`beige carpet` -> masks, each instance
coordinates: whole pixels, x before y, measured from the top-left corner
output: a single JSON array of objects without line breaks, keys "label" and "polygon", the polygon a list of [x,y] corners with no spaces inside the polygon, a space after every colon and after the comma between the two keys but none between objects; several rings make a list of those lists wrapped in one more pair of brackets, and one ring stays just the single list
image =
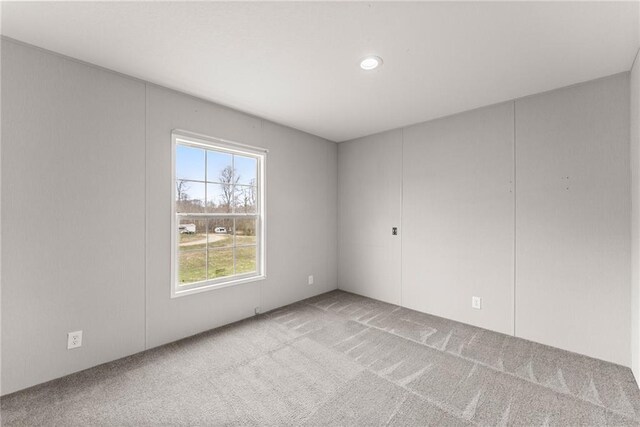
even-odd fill
[{"label": "beige carpet", "polygon": [[275,311],[35,387],[1,398],[2,425],[310,425],[563,425],[640,425],[640,394],[630,369],[339,291],[334,291]]}]

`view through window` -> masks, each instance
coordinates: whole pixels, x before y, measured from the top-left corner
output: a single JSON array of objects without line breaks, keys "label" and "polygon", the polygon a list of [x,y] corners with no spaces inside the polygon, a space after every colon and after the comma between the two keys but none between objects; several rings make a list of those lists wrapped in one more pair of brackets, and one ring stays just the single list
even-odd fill
[{"label": "view through window", "polygon": [[262,191],[261,172],[263,168],[264,154],[221,143],[205,143],[190,138],[175,137],[175,227],[174,231],[175,253],[175,292],[206,286],[220,285],[246,278],[253,278],[262,274],[261,256],[262,248]]}]

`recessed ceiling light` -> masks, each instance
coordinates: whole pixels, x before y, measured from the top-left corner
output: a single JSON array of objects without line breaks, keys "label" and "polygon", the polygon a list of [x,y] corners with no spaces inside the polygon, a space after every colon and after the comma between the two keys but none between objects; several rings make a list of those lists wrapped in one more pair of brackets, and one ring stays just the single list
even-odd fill
[{"label": "recessed ceiling light", "polygon": [[381,57],[376,56],[370,56],[363,58],[360,63],[360,67],[364,70],[368,70],[367,71],[375,69],[380,66],[383,62]]}]

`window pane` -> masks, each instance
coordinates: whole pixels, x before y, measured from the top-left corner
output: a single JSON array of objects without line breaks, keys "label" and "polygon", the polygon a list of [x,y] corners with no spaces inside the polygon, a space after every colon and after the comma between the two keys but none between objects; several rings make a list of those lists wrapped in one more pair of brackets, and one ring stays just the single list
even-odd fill
[{"label": "window pane", "polygon": [[205,150],[178,144],[176,146],[176,179],[181,180],[193,180],[204,181],[205,177]]},{"label": "window pane", "polygon": [[232,155],[226,153],[215,151],[207,150],[207,182],[213,182],[230,183],[232,178]]},{"label": "window pane", "polygon": [[236,183],[246,185],[256,185],[257,167],[257,159],[255,158],[240,156],[236,155],[234,158],[234,165],[236,173]]},{"label": "window pane", "polygon": [[235,185],[235,212],[240,213],[256,213],[256,201],[257,192],[256,187],[240,185]]},{"label": "window pane", "polygon": [[180,218],[178,226],[179,239],[178,240],[179,251],[198,250],[204,250],[205,248],[207,235],[206,230],[207,221],[202,219],[188,218]]},{"label": "window pane", "polygon": [[257,220],[254,218],[237,218],[236,221],[236,245],[249,245],[247,244],[255,245],[256,243]]},{"label": "window pane", "polygon": [[209,220],[208,224],[209,236],[209,248],[216,248],[228,246],[233,246],[233,219],[225,218],[214,218]]},{"label": "window pane", "polygon": [[212,213],[231,213],[233,202],[233,195],[232,186],[227,184],[207,184],[207,212]]},{"label": "window pane", "polygon": [[236,248],[236,274],[240,274],[252,272],[256,271],[256,246],[250,246],[248,247],[240,247]]},{"label": "window pane", "polygon": [[226,276],[230,276],[234,274],[234,268],[233,251],[232,247],[227,249],[209,249],[208,270],[208,278],[212,279]]},{"label": "window pane", "polygon": [[179,213],[200,213],[204,212],[205,188],[205,184],[191,181],[177,180],[176,183],[176,211]]},{"label": "window pane", "polygon": [[175,219],[177,223],[173,231],[175,264],[172,269],[176,274],[172,280],[176,282],[172,297],[189,292],[203,286],[217,286],[232,282],[237,275],[253,277],[263,269],[260,256],[264,243],[260,240],[258,232],[263,220],[260,216],[261,197],[264,190],[259,172],[263,169],[264,156],[233,144],[227,144],[222,141],[209,145],[208,141],[196,139],[174,133],[175,144]]},{"label": "window pane", "polygon": [[195,250],[197,251],[187,251],[179,252],[178,257],[178,262],[179,284],[184,285],[199,281],[206,280],[206,251]]}]

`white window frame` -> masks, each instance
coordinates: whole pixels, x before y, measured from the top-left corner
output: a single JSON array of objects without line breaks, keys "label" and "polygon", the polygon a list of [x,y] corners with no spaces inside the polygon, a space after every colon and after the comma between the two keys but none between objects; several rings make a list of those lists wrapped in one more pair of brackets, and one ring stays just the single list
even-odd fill
[{"label": "white window frame", "polygon": [[[171,298],[179,297],[212,290],[258,281],[266,279],[266,202],[266,158],[268,150],[218,138],[203,135],[178,129],[174,129],[171,135],[171,158],[172,162],[171,199]],[[253,157],[257,159],[257,202],[255,218],[257,218],[256,243],[256,272],[229,276],[206,280],[181,286],[178,277],[178,214],[176,210],[176,150],[178,144],[213,150],[237,155]],[[241,218],[248,215],[232,213],[227,214],[220,213],[216,214],[184,214],[184,216],[223,217]]]}]

